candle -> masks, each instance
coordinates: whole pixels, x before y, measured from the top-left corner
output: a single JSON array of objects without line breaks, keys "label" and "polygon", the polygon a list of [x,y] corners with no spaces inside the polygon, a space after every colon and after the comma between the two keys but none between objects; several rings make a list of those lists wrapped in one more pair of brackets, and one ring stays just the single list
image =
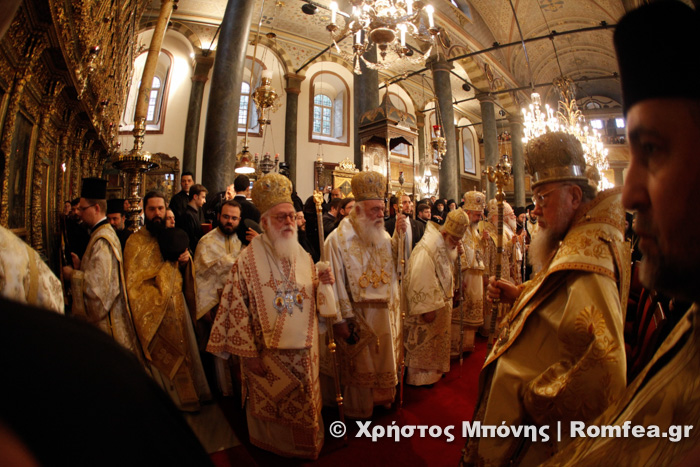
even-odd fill
[{"label": "candle", "polygon": [[408,16],[413,14],[413,0],[406,0],[406,6]]},{"label": "candle", "polygon": [[433,16],[434,8],[431,6],[433,5],[429,5],[425,8],[428,15],[429,28],[434,28],[434,21]]},{"label": "candle", "polygon": [[402,24],[401,23],[398,27],[400,31],[400,42],[402,47],[405,47],[406,41],[406,26]]},{"label": "candle", "polygon": [[336,23],[336,16],[338,7],[337,2],[333,1],[331,3],[330,1],[331,17],[331,23],[334,24]]},{"label": "candle", "polygon": [[361,30],[358,30],[355,36],[355,44],[361,44]]}]

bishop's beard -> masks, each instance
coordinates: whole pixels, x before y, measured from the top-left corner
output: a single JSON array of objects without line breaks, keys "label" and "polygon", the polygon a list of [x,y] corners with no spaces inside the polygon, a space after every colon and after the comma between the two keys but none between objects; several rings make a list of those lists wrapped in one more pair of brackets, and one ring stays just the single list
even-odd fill
[{"label": "bishop's beard", "polygon": [[350,215],[354,221],[353,224],[357,234],[364,244],[377,246],[381,244],[386,238],[385,234],[386,232],[383,219],[379,218],[371,222],[364,213],[353,208]]},{"label": "bishop's beard", "polygon": [[264,232],[268,235],[273,246],[274,252],[277,258],[282,259],[292,259],[293,256],[298,244],[298,233],[296,223],[290,225],[286,225],[279,229],[271,226]]},{"label": "bishop's beard", "polygon": [[554,217],[556,224],[547,224],[540,222],[540,228],[538,232],[531,241],[528,252],[528,260],[535,271],[539,271],[547,264],[558,248],[560,243],[567,234],[574,212],[566,210],[564,206],[561,206]]}]

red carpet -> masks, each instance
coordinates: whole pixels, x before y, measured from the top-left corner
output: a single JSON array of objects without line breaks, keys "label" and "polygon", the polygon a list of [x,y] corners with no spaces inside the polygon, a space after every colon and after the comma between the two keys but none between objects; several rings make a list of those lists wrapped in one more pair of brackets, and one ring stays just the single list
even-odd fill
[{"label": "red carpet", "polygon": [[330,408],[324,409],[325,443],[318,460],[314,462],[283,458],[253,446],[249,442],[244,413],[238,399],[230,398],[219,402],[236,434],[243,444],[234,448],[212,454],[211,458],[217,467],[238,466],[274,466],[283,465],[304,466],[308,465],[341,467],[346,466],[361,467],[386,465],[437,466],[455,466],[459,460],[464,443],[461,431],[462,422],[471,420],[478,391],[478,375],[485,358],[486,340],[477,336],[475,353],[466,354],[461,371],[458,360],[453,360],[450,372],[431,388],[405,386],[403,409],[398,409],[398,400],[391,410],[376,407],[368,431],[378,425],[388,428],[395,421],[395,426],[416,425],[438,426],[443,429],[451,425],[455,427],[451,432],[455,439],[450,443],[444,434],[438,438],[433,438],[427,433],[422,439],[417,431],[411,438],[402,438],[397,442],[392,438],[384,437],[375,442],[366,437],[355,438],[359,430],[356,421],[346,420],[348,431],[348,444],[344,446],[343,440],[333,438],[328,431],[329,425],[338,419],[337,410]]}]

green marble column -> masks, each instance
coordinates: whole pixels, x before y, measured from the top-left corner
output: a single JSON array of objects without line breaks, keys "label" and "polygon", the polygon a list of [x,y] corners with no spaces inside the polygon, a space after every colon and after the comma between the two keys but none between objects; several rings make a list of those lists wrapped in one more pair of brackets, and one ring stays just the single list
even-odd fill
[{"label": "green marble column", "polygon": [[432,71],[435,92],[439,105],[443,136],[446,140],[447,151],[440,167],[439,196],[443,198],[459,200],[460,176],[457,143],[454,120],[453,101],[450,78],[450,70],[454,67],[441,56],[438,60],[430,61],[430,67]]},{"label": "green marble column", "polygon": [[205,131],[201,182],[211,192],[223,191],[235,178],[234,170],[238,132],[238,114],[240,103],[240,94],[251,22],[255,2],[248,0],[229,0],[222,21],[210,90]]},{"label": "green marble column", "polygon": [[285,75],[286,83],[285,91],[287,96],[286,100],[285,119],[285,162],[289,163],[290,178],[296,187],[297,184],[297,175],[298,171],[297,162],[297,144],[298,98],[301,91],[301,84],[306,76],[289,73]]},{"label": "green marble column", "polygon": [[186,123],[183,156],[182,172],[188,171],[194,173],[196,178],[196,162],[198,141],[201,115],[201,110],[205,85],[208,78],[209,72],[214,62],[214,56],[206,56],[199,54],[195,58],[194,70]]},{"label": "green marble column", "polygon": [[[360,170],[364,170],[363,158],[360,141],[359,132],[359,124],[361,116],[368,111],[379,107],[379,84],[378,71],[369,69],[361,60],[360,64],[362,75],[354,75],[354,120],[353,124],[354,132],[354,162],[356,167]],[[364,54],[369,62],[376,62],[377,53],[374,47]]]},{"label": "green marble column", "polygon": [[525,185],[524,150],[522,139],[523,137],[523,119],[520,115],[509,116],[511,138],[512,158],[512,170],[514,185],[514,207],[518,206],[522,207],[526,206]]},{"label": "green marble column", "polygon": [[[495,107],[494,105],[495,99],[492,95],[480,93],[476,96],[480,103],[483,132],[483,138],[485,161],[485,165],[484,169],[489,166],[494,166],[499,162],[498,145],[498,133],[495,115]],[[496,191],[495,183],[489,182],[487,179],[486,188],[487,199],[489,200],[495,197]]]}]

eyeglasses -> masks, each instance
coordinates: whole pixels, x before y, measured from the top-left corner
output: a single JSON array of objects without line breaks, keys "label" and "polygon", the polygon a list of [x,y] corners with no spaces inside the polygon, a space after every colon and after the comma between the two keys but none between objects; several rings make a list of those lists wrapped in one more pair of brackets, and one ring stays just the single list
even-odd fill
[{"label": "eyeglasses", "polygon": [[566,183],[557,186],[543,193],[533,194],[532,203],[541,208],[545,208],[547,204],[546,200],[549,195],[555,191],[565,186],[571,186],[571,184]]},{"label": "eyeglasses", "polygon": [[78,206],[78,210],[81,212],[83,212],[91,207],[95,206],[97,203],[91,205],[83,207],[82,206]]},{"label": "eyeglasses", "polygon": [[293,222],[297,221],[296,220],[296,214],[297,213],[293,212],[292,213],[284,214],[278,214],[270,217],[272,217],[276,222],[281,223],[288,219],[289,220]]}]

